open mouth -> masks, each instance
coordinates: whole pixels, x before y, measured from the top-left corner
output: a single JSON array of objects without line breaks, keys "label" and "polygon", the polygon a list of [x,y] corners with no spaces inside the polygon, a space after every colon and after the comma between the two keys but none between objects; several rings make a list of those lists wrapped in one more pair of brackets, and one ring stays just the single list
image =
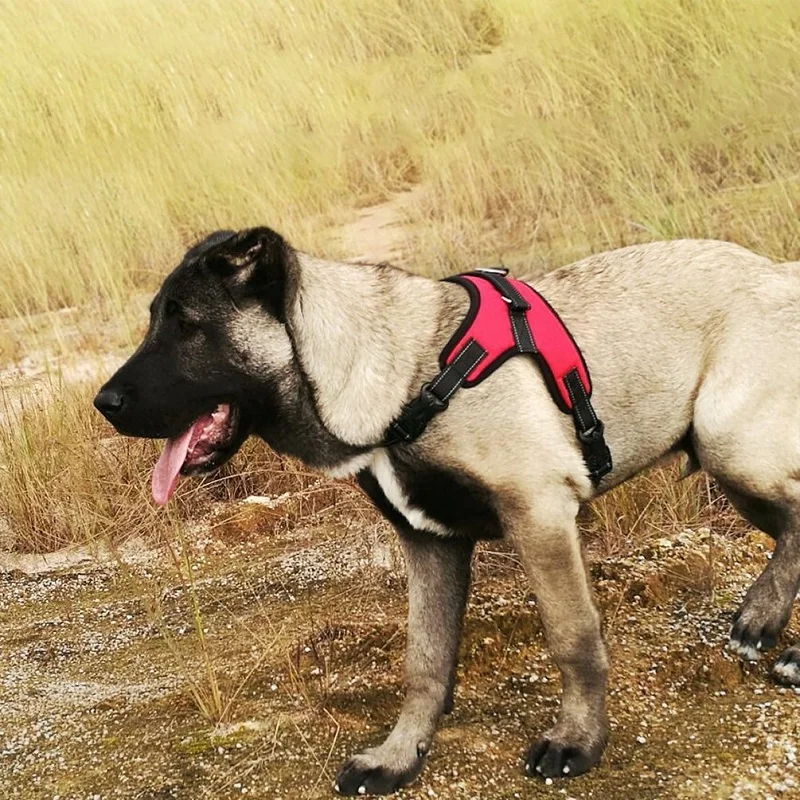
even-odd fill
[{"label": "open mouth", "polygon": [[167,440],[165,447],[155,467],[152,478],[152,493],[154,501],[160,505],[166,505],[177,487],[180,475],[190,475],[209,471],[221,465],[232,453],[232,447],[238,431],[239,414],[236,407],[226,403],[218,404],[212,412],[201,416],[181,435]]}]

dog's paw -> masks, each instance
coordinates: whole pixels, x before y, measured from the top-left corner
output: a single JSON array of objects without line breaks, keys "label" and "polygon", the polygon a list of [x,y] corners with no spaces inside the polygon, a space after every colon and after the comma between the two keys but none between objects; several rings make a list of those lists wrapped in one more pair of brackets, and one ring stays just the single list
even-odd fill
[{"label": "dog's paw", "polygon": [[776,662],[772,670],[772,674],[777,681],[783,684],[791,686],[800,686],[800,645],[796,645],[787,649]]},{"label": "dog's paw", "polygon": [[388,795],[413,782],[420,772],[424,763],[424,752],[419,752],[411,758],[387,758],[387,754],[381,754],[381,748],[375,748],[353,757],[341,768],[334,784],[334,789],[338,794],[347,796],[368,795]]},{"label": "dog's paw", "polygon": [[743,660],[752,662],[760,659],[762,653],[775,647],[781,632],[787,623],[791,613],[791,598],[788,603],[776,597],[768,596],[770,592],[757,592],[758,583],[751,588],[742,605],[734,616],[728,648]]},{"label": "dog's paw", "polygon": [[542,778],[557,778],[572,777],[585,773],[600,761],[604,747],[604,741],[594,746],[590,746],[552,739],[545,736],[534,743],[530,748],[527,754],[525,764],[525,773],[530,776],[538,776]]}]

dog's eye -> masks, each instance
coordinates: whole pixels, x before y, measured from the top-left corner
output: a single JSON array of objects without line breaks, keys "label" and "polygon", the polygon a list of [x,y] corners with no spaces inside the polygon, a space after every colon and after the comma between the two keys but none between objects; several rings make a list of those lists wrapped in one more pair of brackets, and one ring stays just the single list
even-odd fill
[{"label": "dog's eye", "polygon": [[177,302],[171,299],[166,302],[164,310],[166,316],[172,316],[176,314],[179,310],[179,306]]}]

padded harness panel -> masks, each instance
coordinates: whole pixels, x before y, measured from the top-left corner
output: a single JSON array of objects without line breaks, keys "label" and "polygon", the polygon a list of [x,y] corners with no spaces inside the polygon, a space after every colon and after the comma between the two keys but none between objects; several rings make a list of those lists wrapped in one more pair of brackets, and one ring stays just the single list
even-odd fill
[{"label": "padded harness panel", "polygon": [[552,398],[561,411],[571,415],[589,475],[595,486],[612,468],[611,453],[605,442],[603,422],[597,417],[590,401],[592,386],[589,372],[580,350],[556,312],[538,292],[524,282],[507,277],[507,271],[500,269],[481,269],[445,279],[466,288],[470,296],[470,310],[439,356],[440,373],[422,387],[420,394],[406,405],[399,416],[388,428],[384,442],[386,446],[412,442],[422,434],[432,418],[446,409],[452,396],[459,388],[477,385],[513,355],[529,355],[537,361]]}]

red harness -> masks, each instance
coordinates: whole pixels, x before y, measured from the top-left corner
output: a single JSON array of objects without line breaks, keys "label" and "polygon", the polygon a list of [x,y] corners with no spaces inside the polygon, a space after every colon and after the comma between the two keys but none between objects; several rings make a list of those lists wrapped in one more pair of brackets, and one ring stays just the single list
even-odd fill
[{"label": "red harness", "polygon": [[508,359],[519,354],[528,354],[536,359],[551,395],[560,410],[572,417],[590,477],[595,485],[612,469],[611,454],[605,442],[603,424],[596,415],[590,401],[592,387],[589,373],[581,352],[560,318],[543,297],[527,284],[507,276],[507,269],[481,269],[446,279],[464,287],[470,294],[470,311],[439,356],[441,372],[431,381],[423,386],[419,396],[407,404],[387,431],[386,444],[410,443],[420,436],[433,416],[447,408],[451,396],[461,387],[470,387],[479,383]]}]

